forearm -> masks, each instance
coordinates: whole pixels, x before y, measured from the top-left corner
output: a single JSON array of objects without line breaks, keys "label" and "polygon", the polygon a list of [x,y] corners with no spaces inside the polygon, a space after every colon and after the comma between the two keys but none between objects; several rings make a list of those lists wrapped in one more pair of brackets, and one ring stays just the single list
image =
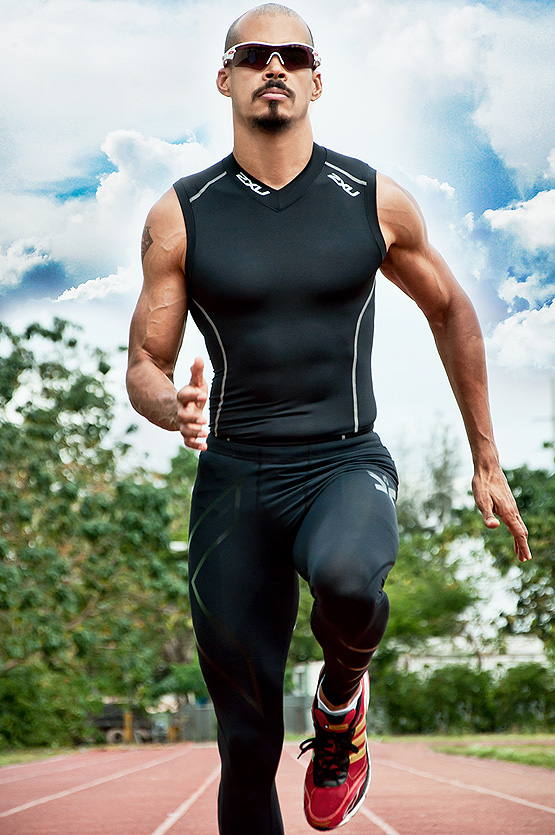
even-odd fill
[{"label": "forearm", "polygon": [[494,439],[490,410],[484,344],[478,320],[473,307],[465,294],[461,292],[453,299],[442,317],[436,321],[430,322],[436,345],[447,374],[463,419],[475,466],[498,462],[498,454]]},{"label": "forearm", "polygon": [[126,379],[127,389],[131,403],[137,412],[154,424],[166,430],[179,431],[177,391],[169,377],[152,361],[145,357],[130,364]]}]

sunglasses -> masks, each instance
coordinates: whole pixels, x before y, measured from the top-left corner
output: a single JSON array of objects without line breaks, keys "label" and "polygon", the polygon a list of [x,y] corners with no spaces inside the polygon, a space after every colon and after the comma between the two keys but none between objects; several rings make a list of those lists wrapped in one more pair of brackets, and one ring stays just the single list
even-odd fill
[{"label": "sunglasses", "polygon": [[249,42],[238,44],[230,48],[223,56],[223,66],[231,63],[236,67],[247,67],[256,70],[262,70],[269,64],[273,56],[277,55],[286,70],[293,71],[300,69],[315,69],[322,63],[317,53],[310,45],[297,43],[280,44],[254,43]]}]

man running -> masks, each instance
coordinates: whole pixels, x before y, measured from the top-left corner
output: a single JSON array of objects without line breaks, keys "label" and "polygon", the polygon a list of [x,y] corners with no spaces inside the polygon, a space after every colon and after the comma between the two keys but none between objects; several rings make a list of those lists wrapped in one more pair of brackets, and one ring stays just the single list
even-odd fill
[{"label": "man running", "polygon": [[[217,80],[218,91],[232,101],[234,153],[207,170],[179,180],[150,210],[143,235],[144,286],[131,325],[128,388],[135,409],[164,429],[180,431],[188,448],[201,451],[192,504],[190,538],[190,595],[200,661],[217,714],[222,773],[219,796],[219,826],[221,835],[278,835],[284,831],[274,782],[283,740],[282,688],[286,659],[297,610],[298,573],[308,581],[314,598],[312,627],[324,653],[324,666],[313,708],[315,736],[302,747],[314,750],[305,781],[305,814],[314,829],[329,830],[346,822],[362,804],[371,777],[366,732],[369,663],[384,633],[390,608],[383,584],[396,559],[398,542],[395,511],[397,476],[392,459],[373,429],[375,411],[370,362],[373,331],[375,274],[378,269],[418,304],[429,323],[465,423],[475,467],[473,494],[488,528],[504,522],[512,533],[518,559],[529,560],[527,533],[500,466],[490,421],[483,342],[474,309],[440,255],[430,246],[419,207],[399,185],[361,162],[314,144],[308,111],[323,91],[318,58],[308,26],[296,13],[275,3],[249,10],[230,27]],[[204,336],[214,369],[210,400],[210,435],[202,411],[208,396],[201,359],[194,360],[190,384],[176,391],[172,377],[189,309]]]}]

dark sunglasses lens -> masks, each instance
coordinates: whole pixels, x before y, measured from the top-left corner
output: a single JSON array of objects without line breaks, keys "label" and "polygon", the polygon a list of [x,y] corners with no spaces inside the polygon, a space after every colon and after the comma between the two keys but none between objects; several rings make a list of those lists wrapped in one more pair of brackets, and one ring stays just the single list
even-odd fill
[{"label": "dark sunglasses lens", "polygon": [[270,55],[270,51],[265,47],[247,47],[237,50],[233,58],[233,65],[239,67],[249,67],[255,69],[262,69],[266,64]]},{"label": "dark sunglasses lens", "polygon": [[233,65],[237,67],[248,67],[257,70],[263,69],[267,64],[273,52],[279,52],[287,70],[292,71],[298,69],[313,67],[313,56],[309,51],[298,47],[286,47],[279,50],[261,46],[249,46],[244,48],[237,50],[233,58]]},{"label": "dark sunglasses lens", "polygon": [[313,63],[313,58],[309,51],[298,47],[287,47],[280,50],[280,53],[287,69],[292,70],[312,67]]}]

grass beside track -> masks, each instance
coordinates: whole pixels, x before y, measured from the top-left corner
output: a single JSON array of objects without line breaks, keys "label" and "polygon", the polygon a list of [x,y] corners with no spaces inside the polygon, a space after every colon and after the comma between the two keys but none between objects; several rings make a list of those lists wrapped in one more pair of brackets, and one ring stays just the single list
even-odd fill
[{"label": "grass beside track", "polygon": [[[0,767],[25,763],[47,759],[53,757],[71,755],[91,750],[121,750],[132,749],[143,746],[140,742],[127,744],[110,745],[106,744],[81,746],[69,748],[70,747],[54,747],[6,749],[0,749]],[[149,744],[150,749],[157,749],[161,746],[157,743]]]},{"label": "grass beside track", "polygon": [[502,760],[527,765],[537,766],[555,770],[555,739],[548,743],[543,741],[536,744],[507,742],[500,745],[494,745],[481,742],[476,744],[458,745],[433,745],[434,749],[444,753],[488,759]]},{"label": "grass beside track", "polygon": [[27,749],[14,749],[0,750],[0,767],[4,766],[31,762],[47,758],[75,753],[83,749],[67,748],[31,748]]},{"label": "grass beside track", "polygon": [[[442,736],[414,735],[398,736],[374,736],[376,740],[393,743],[423,743],[438,752],[463,756],[503,760],[526,765],[538,766],[555,770],[555,735],[551,734],[528,735],[524,734],[480,734],[482,735]],[[135,748],[137,744],[113,746],[106,745],[71,748],[40,748],[0,750],[0,767],[10,765],[42,760],[47,758],[78,753],[84,750],[114,748]],[[291,736],[287,739],[297,741],[305,737]],[[151,747],[162,747],[158,744]]]},{"label": "grass beside track", "polygon": [[406,736],[382,737],[383,741],[394,742],[403,741],[423,742],[434,750],[443,753],[480,758],[502,760],[527,765],[537,766],[555,770],[555,734],[512,734],[490,734],[450,736]]}]

